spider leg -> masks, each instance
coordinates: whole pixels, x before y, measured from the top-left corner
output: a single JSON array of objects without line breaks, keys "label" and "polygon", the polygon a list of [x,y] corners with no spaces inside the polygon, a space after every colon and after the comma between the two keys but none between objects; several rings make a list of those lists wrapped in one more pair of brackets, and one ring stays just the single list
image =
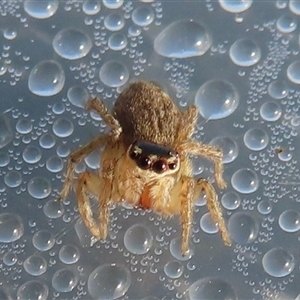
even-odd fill
[{"label": "spider leg", "polygon": [[200,188],[206,194],[207,200],[207,206],[213,220],[217,225],[219,229],[220,234],[224,243],[227,247],[231,245],[231,239],[229,234],[223,217],[221,208],[218,199],[218,197],[213,187],[207,180],[201,178],[195,181],[196,185],[196,190],[200,191]]},{"label": "spider leg", "polygon": [[189,240],[191,233],[193,217],[194,190],[195,188],[195,180],[192,178],[187,176],[183,176],[181,180],[182,180],[182,184],[180,194],[180,202],[181,204],[180,215],[182,230],[182,239],[181,252],[183,256],[187,254],[189,249]]},{"label": "spider leg", "polygon": [[67,168],[64,185],[60,194],[60,199],[65,199],[69,193],[72,185],[73,177],[74,172],[76,163],[80,162],[81,160],[95,150],[103,145],[108,142],[111,137],[109,134],[105,134],[107,135],[102,135],[95,138],[88,143],[77,150],[71,153],[68,161]]},{"label": "spider leg", "polygon": [[103,101],[98,98],[91,98],[87,103],[85,108],[89,110],[93,110],[97,112],[97,113],[103,120],[107,125],[111,127],[113,134],[117,137],[119,136],[122,130],[120,125],[117,119],[114,118],[112,114],[109,113],[106,107],[103,102]]},{"label": "spider leg", "polygon": [[223,155],[222,151],[218,149],[211,145],[198,143],[196,142],[187,142],[179,146],[180,151],[183,151],[190,154],[198,156],[199,155],[203,156],[213,161],[215,166],[215,170],[214,175],[215,173],[216,182],[220,188],[226,188],[226,182],[224,181],[223,174],[223,163],[222,161]]}]

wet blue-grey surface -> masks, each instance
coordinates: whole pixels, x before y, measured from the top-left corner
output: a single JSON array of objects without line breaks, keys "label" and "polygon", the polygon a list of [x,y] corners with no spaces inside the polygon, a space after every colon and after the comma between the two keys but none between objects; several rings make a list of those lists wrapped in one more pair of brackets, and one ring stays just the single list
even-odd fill
[{"label": "wet blue-grey surface", "polygon": [[[299,30],[300,1],[273,1],[128,1],[116,0],[94,1],[4,1],[0,3],[0,211],[0,299],[279,299],[300,299],[299,245],[300,215],[299,196],[300,178],[299,173],[300,79]],[[180,227],[178,217],[165,219],[151,212],[130,208],[125,205],[112,209],[110,230],[108,240],[95,242],[81,220],[73,192],[63,203],[56,202],[63,180],[68,154],[107,129],[100,117],[83,109],[90,95],[99,96],[110,109],[119,93],[128,83],[140,79],[157,82],[183,109],[194,102],[200,113],[195,139],[204,143],[211,143],[223,149],[227,189],[217,191],[233,242],[231,247],[224,246],[205,206],[205,198],[197,199],[189,255],[183,258],[180,253]],[[212,164],[201,158],[194,158],[194,176],[214,181]],[[76,173],[99,168],[99,151],[95,151],[76,167]]]}]

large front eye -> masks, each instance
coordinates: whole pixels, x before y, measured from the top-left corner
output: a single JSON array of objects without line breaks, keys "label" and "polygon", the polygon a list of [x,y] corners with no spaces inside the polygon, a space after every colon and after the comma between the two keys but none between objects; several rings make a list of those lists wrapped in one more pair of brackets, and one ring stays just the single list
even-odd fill
[{"label": "large front eye", "polygon": [[138,166],[139,168],[140,166],[140,168],[145,170],[150,168],[151,164],[151,159],[147,156],[140,156],[137,160],[136,158],[136,162]]},{"label": "large front eye", "polygon": [[152,166],[152,170],[155,172],[160,174],[161,173],[165,172],[167,168],[167,165],[165,161],[161,159],[161,160],[156,161]]}]

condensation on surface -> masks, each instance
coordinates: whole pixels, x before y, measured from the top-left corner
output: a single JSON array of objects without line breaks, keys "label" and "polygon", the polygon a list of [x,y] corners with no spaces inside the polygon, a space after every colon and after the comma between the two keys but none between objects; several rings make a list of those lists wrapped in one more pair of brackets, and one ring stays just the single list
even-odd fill
[{"label": "condensation on surface", "polygon": [[[3,277],[0,288],[0,299],[186,299],[300,299],[297,281],[299,277],[300,183],[299,165],[300,95],[299,23],[300,6],[297,0],[283,1],[164,1],[146,0],[140,1],[104,0],[64,1],[48,0],[36,2],[1,1],[0,84],[1,88],[0,119],[0,254]],[[222,149],[226,189],[220,191],[215,183],[213,163],[205,159],[193,157],[193,176],[205,178],[215,186],[232,240],[232,247],[224,247],[217,227],[206,208],[207,197],[202,193],[195,203],[192,236],[189,242],[190,249],[186,256],[181,255],[181,231],[179,217],[165,218],[152,212],[131,207],[125,202],[109,211],[111,221],[107,239],[99,241],[93,237],[80,218],[74,192],[62,202],[59,198],[67,159],[70,153],[96,136],[109,130],[100,116],[83,108],[90,97],[100,97],[110,110],[119,94],[129,82],[140,79],[153,81],[170,95],[182,110],[193,104],[199,109],[199,118],[193,139]],[[97,149],[75,166],[75,176],[87,170],[97,173],[101,149]],[[99,203],[90,197],[94,215],[97,220]]]}]

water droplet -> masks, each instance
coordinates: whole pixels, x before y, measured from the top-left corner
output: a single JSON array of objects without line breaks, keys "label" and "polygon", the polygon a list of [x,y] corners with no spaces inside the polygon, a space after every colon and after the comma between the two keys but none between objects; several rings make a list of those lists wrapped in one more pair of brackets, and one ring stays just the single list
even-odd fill
[{"label": "water droplet", "polygon": [[78,282],[78,277],[70,270],[66,269],[62,269],[57,271],[56,271],[52,279],[52,285],[53,287],[56,291],[64,293],[72,291],[76,286]]},{"label": "water droplet", "polygon": [[190,300],[209,299],[215,299],[224,300],[233,299],[237,299],[237,296],[234,289],[233,288],[230,284],[223,280],[218,278],[206,278],[198,280],[191,285],[189,289],[189,296]]},{"label": "water droplet", "polygon": [[43,274],[47,271],[47,263],[45,259],[39,255],[34,255],[30,256],[25,260],[23,265],[26,272],[33,276],[39,276]]},{"label": "water droplet", "polygon": [[292,210],[287,210],[283,212],[282,212],[280,216],[279,217],[279,225],[281,228],[283,230],[287,232],[295,232],[299,230],[300,228],[300,214],[298,211]]},{"label": "water droplet", "polygon": [[52,96],[60,92],[64,86],[65,80],[65,74],[60,64],[55,61],[43,61],[39,63],[31,70],[28,81],[28,86],[31,92],[39,96]]},{"label": "water droplet", "polygon": [[56,142],[55,137],[51,134],[47,133],[43,135],[42,135],[39,140],[39,143],[41,147],[45,149],[49,149],[53,147],[54,146]]},{"label": "water droplet", "polygon": [[265,253],[263,257],[262,262],[263,267],[266,272],[270,275],[274,277],[283,277],[288,275],[294,270],[295,264],[295,259],[293,255],[286,250],[282,248],[274,248]]},{"label": "water droplet", "polygon": [[112,299],[116,299],[122,296],[126,293],[129,288],[131,284],[131,274],[129,270],[125,266],[121,264],[104,264],[95,269],[90,275],[88,279],[88,290],[91,296],[95,299],[101,300]]},{"label": "water droplet", "polygon": [[276,103],[274,102],[267,102],[263,104],[260,109],[260,114],[262,118],[263,119],[267,121],[272,122],[276,121],[281,117],[282,111],[281,107]]},{"label": "water droplet", "polygon": [[23,153],[23,157],[24,161],[30,164],[34,164],[41,160],[42,155],[41,152],[39,148],[34,146],[28,146],[24,149]]},{"label": "water droplet", "polygon": [[59,258],[63,263],[68,264],[72,264],[76,263],[79,259],[80,257],[80,253],[78,248],[72,245],[65,245],[60,249],[59,254]]},{"label": "water droplet", "polygon": [[211,140],[210,144],[213,145],[219,149],[221,149],[223,153],[223,163],[230,163],[234,161],[238,155],[239,151],[237,143],[232,139],[228,137],[217,137],[212,140]]},{"label": "water droplet", "polygon": [[102,82],[108,86],[113,87],[118,87],[123,85],[128,81],[129,77],[129,72],[126,66],[121,63],[113,61],[110,61],[102,65],[101,70],[100,68],[99,76]]},{"label": "water droplet", "polygon": [[185,261],[190,259],[194,254],[194,250],[193,245],[189,244],[189,249],[185,256],[182,255],[181,250],[181,246],[182,244],[181,239],[182,238],[178,237],[173,239],[172,240],[170,244],[170,251],[173,257],[178,260],[181,261]]},{"label": "water droplet", "polygon": [[60,172],[63,168],[64,164],[62,159],[60,157],[56,156],[52,156],[51,158],[50,156],[46,162],[46,167],[50,172],[55,173]]},{"label": "water droplet", "polygon": [[109,37],[108,41],[108,45],[112,50],[117,51],[123,50],[127,45],[128,43],[126,36],[121,33],[114,33]]},{"label": "water droplet", "polygon": [[165,274],[169,277],[173,279],[174,278],[179,278],[183,273],[184,268],[181,262],[180,262],[176,260],[172,260],[174,261],[169,261],[169,262],[165,264],[164,269]]},{"label": "water droplet", "polygon": [[293,13],[297,15],[300,15],[300,4],[298,0],[290,0],[289,3],[289,8],[291,11]]},{"label": "water droplet", "polygon": [[58,218],[62,216],[64,212],[64,209],[62,205],[61,201],[57,200],[50,200],[44,205],[43,210],[45,215],[49,218],[54,219]]},{"label": "water droplet", "polygon": [[184,58],[203,55],[206,51],[210,48],[212,41],[210,36],[204,27],[200,24],[196,22],[189,20],[182,20],[174,22],[168,26],[155,38],[154,43],[154,48],[156,52],[162,56],[174,58]]},{"label": "water droplet", "polygon": [[108,15],[107,15],[104,20],[104,24],[107,29],[111,31],[118,31],[122,29],[124,27],[125,23],[124,17],[121,14],[117,13],[112,13]]},{"label": "water droplet", "polygon": [[151,7],[145,6],[139,6],[141,7],[137,7],[132,13],[132,20],[136,25],[141,26],[146,26],[150,25],[153,22],[154,18],[154,13]]},{"label": "water droplet", "polygon": [[258,211],[262,214],[264,215],[269,214],[272,210],[272,206],[271,202],[267,200],[264,200],[260,202],[259,203],[257,207]]},{"label": "water droplet", "polygon": [[24,227],[22,219],[18,215],[10,213],[3,213],[1,214],[0,215],[0,242],[5,243],[10,243],[18,240],[24,233]]},{"label": "water droplet", "polygon": [[233,210],[237,209],[240,206],[241,202],[240,196],[233,192],[228,192],[224,194],[221,199],[221,202],[224,207],[225,208],[229,210]]},{"label": "water droplet", "polygon": [[300,84],[300,61],[295,61],[288,66],[287,71],[287,76],[291,82],[296,84]]},{"label": "water droplet", "polygon": [[45,19],[50,17],[54,15],[58,8],[59,1],[53,0],[45,0],[36,2],[31,0],[25,0],[24,3],[24,9],[28,15],[29,15],[34,18],[39,19]]},{"label": "water droplet", "polygon": [[47,300],[48,298],[49,291],[48,286],[38,281],[27,281],[27,282],[20,286],[17,292],[17,299],[20,300],[28,299],[39,300]]},{"label": "water droplet", "polygon": [[100,1],[96,0],[87,0],[83,2],[82,9],[85,14],[90,15],[95,15],[99,13],[101,9],[101,6]]},{"label": "water droplet", "polygon": [[86,56],[89,52],[92,46],[92,42],[89,36],[83,32],[77,29],[68,28],[62,30],[57,33],[53,40],[53,47],[57,54],[66,59],[75,60]]},{"label": "water droplet", "polygon": [[[3,255],[3,263],[8,266],[14,266],[17,261],[18,260],[16,254],[11,252],[8,252]],[[1,295],[0,298],[1,300]]]},{"label": "water droplet", "polygon": [[70,102],[75,106],[84,108],[87,103],[88,99],[89,101],[90,96],[87,90],[84,88],[80,86],[74,86],[70,88],[67,93],[67,96]]},{"label": "water droplet", "polygon": [[258,62],[260,60],[261,56],[261,51],[259,47],[253,40],[247,39],[240,39],[236,41],[235,41],[230,48],[229,54],[231,59],[235,64],[239,66],[246,67],[252,66]]},{"label": "water droplet", "polygon": [[275,99],[281,99],[285,98],[288,94],[288,87],[286,83],[282,81],[278,80],[271,82],[268,87],[268,92],[271,97]]},{"label": "water droplet", "polygon": [[74,131],[74,127],[73,122],[66,118],[58,118],[53,124],[53,131],[55,135],[62,138],[70,136],[73,132]]},{"label": "water droplet", "polygon": [[16,125],[16,130],[21,134],[27,134],[31,132],[33,127],[32,124],[32,122],[28,119],[19,119]]},{"label": "water droplet", "polygon": [[125,0],[103,0],[103,5],[108,8],[111,9],[117,9],[121,7],[123,5],[124,1]]},{"label": "water droplet", "polygon": [[231,13],[240,13],[247,10],[251,7],[253,0],[234,0],[236,1],[228,0],[219,0],[219,3],[222,8],[226,11],[230,12]]},{"label": "water droplet", "polygon": [[124,236],[124,244],[128,251],[129,251],[135,254],[144,254],[148,252],[151,248],[153,244],[153,236],[151,232],[145,225],[141,224],[138,224],[131,226],[126,232]]},{"label": "water droplet", "polygon": [[10,143],[13,137],[13,135],[10,124],[9,120],[4,114],[0,114],[0,149],[3,148]]},{"label": "water droplet", "polygon": [[244,142],[247,147],[251,150],[258,151],[263,150],[267,146],[269,142],[269,138],[265,131],[261,129],[257,128],[250,128],[244,135]]},{"label": "water droplet", "polygon": [[229,218],[228,223],[228,228],[231,238],[237,243],[243,245],[248,244],[254,241],[257,237],[259,230],[259,226],[256,220],[251,216],[243,212],[236,212]]},{"label": "water droplet", "polygon": [[204,118],[209,119],[219,119],[224,118],[230,115],[234,112],[237,107],[239,103],[239,96],[235,87],[231,84],[225,81],[221,80],[210,80],[202,85],[198,90],[195,97],[195,103],[198,108],[200,113]]},{"label": "water droplet", "polygon": [[218,228],[216,224],[211,217],[210,213],[207,213],[203,215],[200,220],[200,226],[203,231],[209,234],[214,234],[218,232]]},{"label": "water droplet", "polygon": [[4,167],[8,165],[10,161],[10,157],[9,157],[8,153],[4,152],[0,152],[0,167]]},{"label": "water droplet", "polygon": [[48,179],[41,177],[37,177],[31,179],[28,184],[28,191],[31,196],[37,199],[43,199],[50,195],[52,189],[50,181]]},{"label": "water droplet", "polygon": [[32,242],[35,248],[41,251],[47,251],[51,249],[54,245],[55,244],[55,240],[53,236],[49,231],[45,230],[40,230],[33,235]]},{"label": "water droplet", "polygon": [[293,15],[289,14],[285,14],[278,18],[278,19],[276,23],[278,30],[284,33],[289,33],[294,31],[297,27],[297,21],[295,17]]},{"label": "water droplet", "polygon": [[22,182],[22,176],[20,172],[14,170],[9,172],[4,176],[4,181],[7,186],[13,188],[18,187]]},{"label": "water droplet", "polygon": [[233,185],[234,189],[241,193],[245,194],[249,194],[254,192],[258,189],[259,185],[259,180],[257,175],[254,171],[249,169],[244,168],[236,171],[233,175],[231,179],[232,187]]}]

